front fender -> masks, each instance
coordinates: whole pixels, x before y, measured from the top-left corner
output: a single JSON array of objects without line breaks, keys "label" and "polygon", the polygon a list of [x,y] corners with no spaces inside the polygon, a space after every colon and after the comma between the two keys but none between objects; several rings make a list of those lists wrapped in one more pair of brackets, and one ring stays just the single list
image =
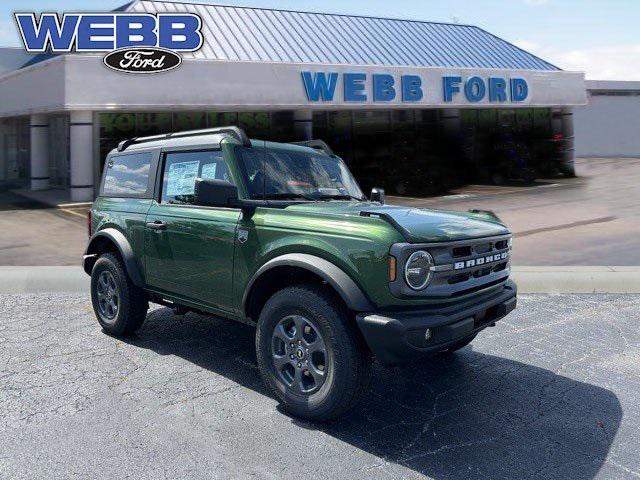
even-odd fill
[{"label": "front fender", "polygon": [[243,295],[242,303],[246,311],[247,301],[252,289],[257,280],[265,273],[274,268],[282,266],[296,267],[305,269],[317,275],[324,280],[335,289],[350,310],[361,312],[373,311],[374,307],[364,293],[351,277],[340,268],[334,264],[320,257],[308,254],[298,253],[291,253],[282,255],[272,259],[261,266],[255,273],[248,282]]}]

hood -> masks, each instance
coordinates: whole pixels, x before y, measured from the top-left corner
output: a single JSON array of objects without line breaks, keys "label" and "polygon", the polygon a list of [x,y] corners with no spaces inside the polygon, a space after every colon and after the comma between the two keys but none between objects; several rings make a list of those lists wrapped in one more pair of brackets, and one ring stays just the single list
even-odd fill
[{"label": "hood", "polygon": [[496,236],[510,233],[508,229],[496,218],[489,214],[438,210],[386,205],[367,202],[313,202],[288,206],[287,211],[297,211],[318,214],[328,214],[354,216],[360,216],[364,211],[364,215],[371,217],[380,216],[391,224],[411,243],[418,243],[439,242]]}]

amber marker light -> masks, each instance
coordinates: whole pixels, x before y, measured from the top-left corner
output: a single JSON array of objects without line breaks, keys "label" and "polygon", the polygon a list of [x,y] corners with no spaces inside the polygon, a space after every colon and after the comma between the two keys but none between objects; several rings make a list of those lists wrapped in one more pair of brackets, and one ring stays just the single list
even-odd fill
[{"label": "amber marker light", "polygon": [[388,263],[389,281],[392,282],[396,280],[397,268],[397,262],[395,257],[390,255],[388,259]]}]

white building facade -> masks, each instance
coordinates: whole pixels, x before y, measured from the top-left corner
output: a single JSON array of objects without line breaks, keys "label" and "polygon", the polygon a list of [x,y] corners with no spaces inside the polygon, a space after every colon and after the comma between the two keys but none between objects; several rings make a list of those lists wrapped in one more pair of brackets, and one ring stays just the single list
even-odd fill
[{"label": "white building facade", "polygon": [[[425,175],[443,168],[457,155],[477,164],[490,133],[506,126],[520,134],[546,138],[558,133],[572,138],[572,110],[586,102],[583,73],[564,71],[476,27],[390,19],[207,5],[138,1],[127,8],[135,12],[189,11],[202,16],[205,44],[200,51],[184,55],[183,65],[169,72],[149,75],[126,74],[107,69],[100,54],[70,54],[43,58],[0,77],[0,182],[16,182],[33,189],[61,188],[69,191],[71,201],[93,200],[106,153],[124,138],[188,129],[239,124],[251,137],[285,141],[323,138],[343,157],[363,184],[392,176],[395,182],[412,173],[397,166],[412,165]],[[461,147],[455,154],[450,146]]]}]

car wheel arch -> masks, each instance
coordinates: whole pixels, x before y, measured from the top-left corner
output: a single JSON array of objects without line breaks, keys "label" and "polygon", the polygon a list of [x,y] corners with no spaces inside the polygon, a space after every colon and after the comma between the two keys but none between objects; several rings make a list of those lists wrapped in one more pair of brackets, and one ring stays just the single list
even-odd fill
[{"label": "car wheel arch", "polygon": [[117,252],[120,256],[125,266],[127,273],[135,285],[139,287],[144,287],[144,283],[139,266],[132,248],[127,238],[122,232],[115,228],[106,228],[95,233],[91,238],[85,252],[85,258],[83,265],[85,272],[90,275],[92,267],[100,254],[108,252]]},{"label": "car wheel arch", "polygon": [[[273,279],[279,279],[283,286],[291,284],[280,280],[283,276],[288,278],[292,273],[297,277],[293,283],[301,283],[305,278],[311,281],[315,279],[327,284],[338,296],[349,310],[357,312],[374,311],[374,306],[354,280],[339,267],[327,260],[310,254],[294,254],[281,255],[268,261],[257,270],[247,284],[242,300],[245,316],[252,319],[256,320],[262,306],[271,293],[275,293],[280,287]],[[269,294],[265,294],[264,287]]]}]

